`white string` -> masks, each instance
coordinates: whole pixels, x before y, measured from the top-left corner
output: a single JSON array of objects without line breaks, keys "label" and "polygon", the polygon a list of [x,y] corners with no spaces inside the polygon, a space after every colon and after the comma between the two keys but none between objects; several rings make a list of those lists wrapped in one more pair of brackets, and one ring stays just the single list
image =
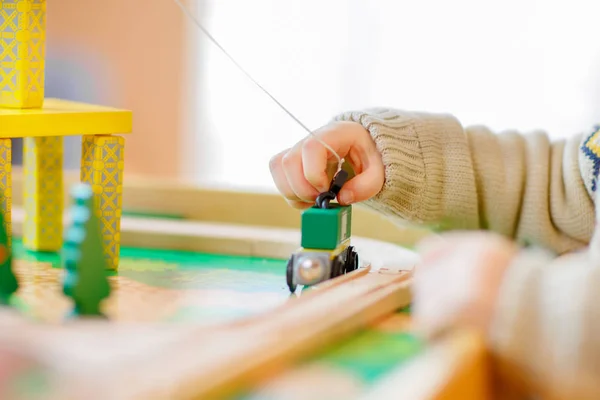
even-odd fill
[{"label": "white string", "polygon": [[335,156],[338,162],[338,173],[341,169],[344,161],[329,145],[319,138],[309,129],[295,116],[264,88],[247,72],[235,60],[217,41],[203,26],[185,5],[179,0],[174,0],[175,2],[197,27],[202,30],[205,34],[238,68],[257,86],[279,106],[284,111],[293,119],[305,130],[327,149]]}]

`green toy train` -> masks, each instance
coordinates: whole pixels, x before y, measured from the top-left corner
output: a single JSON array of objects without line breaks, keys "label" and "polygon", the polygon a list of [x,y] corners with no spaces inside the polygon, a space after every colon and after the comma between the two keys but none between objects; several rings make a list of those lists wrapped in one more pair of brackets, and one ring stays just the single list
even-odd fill
[{"label": "green toy train", "polygon": [[314,206],[302,212],[301,219],[301,247],[291,255],[287,265],[287,284],[291,293],[294,293],[298,285],[309,286],[334,278],[357,269],[359,264],[358,255],[351,244],[351,229],[352,207],[329,202],[335,198],[347,176],[344,170],[339,172],[336,176],[329,191],[321,194],[317,199]]}]

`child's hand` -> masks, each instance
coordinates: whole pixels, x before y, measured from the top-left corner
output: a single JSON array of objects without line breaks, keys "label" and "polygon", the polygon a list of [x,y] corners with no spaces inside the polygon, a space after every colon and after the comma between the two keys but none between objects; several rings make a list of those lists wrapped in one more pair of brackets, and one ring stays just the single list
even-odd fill
[{"label": "child's hand", "polygon": [[487,335],[494,310],[504,272],[517,254],[517,245],[497,235],[490,233],[477,232],[475,233],[453,233],[422,243],[422,263],[416,267],[414,275],[414,303],[413,314],[415,323],[418,329],[427,335],[432,335],[457,326],[475,328]]},{"label": "child's hand", "polygon": [[[310,135],[292,147],[274,156],[270,162],[270,170],[277,188],[293,207],[302,209],[311,207],[319,194],[329,189],[330,182],[337,168],[337,159],[320,142]],[[350,122],[335,122],[320,129],[313,133],[330,146],[353,167],[355,176],[344,185],[338,196],[338,201],[345,205],[370,199],[382,189],[384,182],[384,167],[381,156],[369,132],[358,123]]]}]

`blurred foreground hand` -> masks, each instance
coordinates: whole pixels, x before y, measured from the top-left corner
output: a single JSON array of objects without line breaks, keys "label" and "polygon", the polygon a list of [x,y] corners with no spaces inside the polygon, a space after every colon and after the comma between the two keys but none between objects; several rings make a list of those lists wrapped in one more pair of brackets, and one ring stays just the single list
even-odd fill
[{"label": "blurred foreground hand", "polygon": [[503,275],[518,251],[518,247],[513,243],[495,234],[484,232],[452,233],[425,240],[420,247],[422,262],[415,270],[414,279],[414,304],[412,314],[417,328],[428,337],[454,327],[476,328],[486,333],[491,322]]},{"label": "blurred foreground hand", "polygon": [[[488,350],[494,357],[496,372],[501,378],[503,390],[517,390],[528,398],[593,400],[600,399],[600,270],[597,248],[565,254],[557,257],[541,249],[533,248],[523,251],[514,243],[492,233],[473,232],[447,234],[424,242],[421,247],[422,263],[414,271],[414,307],[412,312],[416,330],[431,338],[453,328],[470,328],[479,330],[487,339]],[[502,398],[521,399],[504,393]]]}]

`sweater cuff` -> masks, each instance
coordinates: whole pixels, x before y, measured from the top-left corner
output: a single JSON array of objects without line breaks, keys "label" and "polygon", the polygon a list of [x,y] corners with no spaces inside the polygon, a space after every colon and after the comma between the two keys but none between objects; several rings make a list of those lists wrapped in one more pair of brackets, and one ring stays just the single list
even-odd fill
[{"label": "sweater cuff", "polygon": [[369,131],[381,155],[385,168],[385,180],[383,188],[377,195],[363,204],[370,208],[406,221],[439,230],[450,229],[473,229],[478,227],[478,206],[474,174],[467,138],[461,125],[455,118],[449,115],[410,112],[387,108],[372,108],[360,111],[346,112],[335,117],[335,121],[349,121],[359,123]]}]

